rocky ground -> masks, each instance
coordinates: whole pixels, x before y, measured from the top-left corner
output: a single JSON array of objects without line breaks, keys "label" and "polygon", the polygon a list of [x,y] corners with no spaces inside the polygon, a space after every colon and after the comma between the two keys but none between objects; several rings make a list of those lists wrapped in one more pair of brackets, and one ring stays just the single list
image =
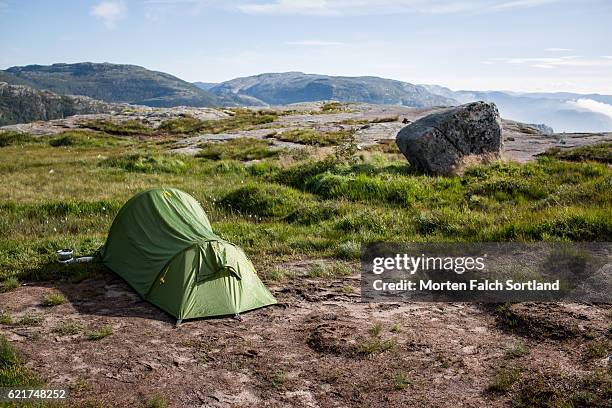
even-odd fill
[{"label": "rocky ground", "polygon": [[[239,137],[267,138],[280,148],[303,148],[304,145],[278,140],[269,136],[297,128],[312,128],[319,131],[354,130],[357,143],[363,147],[385,140],[394,139],[398,132],[409,123],[438,110],[385,105],[350,104],[339,112],[321,113],[322,102],[315,102],[268,108],[275,111],[286,111],[290,112],[271,124],[260,125],[256,129],[236,131],[222,134],[203,134],[182,138],[173,147],[172,152],[184,154],[195,154],[199,151],[198,144],[207,141],[224,141]],[[71,129],[81,128],[84,123],[96,119],[109,119],[120,122],[135,119],[143,121],[153,127],[158,126],[165,120],[188,115],[204,120],[228,117],[228,113],[219,109],[182,107],[176,108],[130,107],[113,114],[76,115],[63,119],[5,126],[0,129],[24,131],[35,135],[55,134]],[[534,127],[510,120],[503,120],[504,156],[509,160],[524,162],[553,147],[574,147],[612,140],[612,133],[567,133],[545,134]]]}]

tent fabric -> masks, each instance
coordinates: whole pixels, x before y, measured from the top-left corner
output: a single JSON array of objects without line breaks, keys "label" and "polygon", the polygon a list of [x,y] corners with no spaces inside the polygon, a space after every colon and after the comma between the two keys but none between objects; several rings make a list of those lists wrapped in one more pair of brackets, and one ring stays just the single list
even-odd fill
[{"label": "tent fabric", "polygon": [[102,252],[102,262],[125,280],[140,296],[181,320],[193,318],[234,314],[277,303],[258,277],[253,265],[241,249],[214,234],[210,223],[200,204],[187,193],[172,188],[162,189],[146,190],[134,196],[120,209],[110,229],[107,241]]}]

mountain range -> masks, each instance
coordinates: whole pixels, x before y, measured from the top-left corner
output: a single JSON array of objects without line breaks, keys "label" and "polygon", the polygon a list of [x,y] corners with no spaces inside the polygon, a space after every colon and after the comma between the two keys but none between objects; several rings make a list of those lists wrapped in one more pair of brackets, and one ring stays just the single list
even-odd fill
[{"label": "mountain range", "polygon": [[243,98],[247,101],[258,101],[264,104],[273,105],[326,100],[336,100],[346,102],[363,102],[375,104],[388,104],[422,108],[435,106],[452,105],[458,103],[454,99],[427,91],[426,87],[399,81],[370,76],[356,77],[350,77],[309,74],[298,72],[286,72],[284,73],[267,73],[254,76],[233,79],[214,86],[206,85],[209,91],[219,96],[230,98]]},{"label": "mountain range", "polygon": [[16,85],[23,85],[38,89],[43,89],[57,94],[81,95],[104,101],[126,103],[159,107],[169,107],[183,105],[201,107],[219,105],[223,102],[214,95],[201,89],[193,84],[166,73],[149,70],[142,67],[133,65],[83,62],[72,64],[54,64],[49,66],[31,65],[20,67],[12,67],[0,72],[0,82],[5,82]]},{"label": "mountain range", "polygon": [[[299,72],[268,73],[234,79],[220,83],[200,82],[190,83],[174,76],[133,65],[83,62],[74,64],[32,65],[0,70],[0,82],[27,87],[46,92],[38,101],[51,101],[47,111],[59,116],[61,112],[71,112],[56,105],[59,99],[49,95],[80,95],[107,102],[136,104],[157,107],[169,107],[183,105],[200,107],[209,106],[263,106],[327,100],[399,105],[422,108],[437,106],[449,106],[479,100],[495,102],[504,118],[529,123],[543,123],[553,127],[555,131],[578,132],[593,132],[612,131],[612,95],[562,93],[521,93],[502,91],[456,91],[436,85],[419,85],[371,76],[353,77],[307,74]],[[0,124],[15,123],[20,117],[13,108],[10,113],[4,112],[11,103],[8,96],[0,96]],[[85,109],[88,105],[95,111],[92,104],[76,104]],[[5,92],[6,95],[25,94],[21,92]],[[55,117],[44,114],[40,119]],[[33,115],[20,115],[27,117],[37,118]]]}]

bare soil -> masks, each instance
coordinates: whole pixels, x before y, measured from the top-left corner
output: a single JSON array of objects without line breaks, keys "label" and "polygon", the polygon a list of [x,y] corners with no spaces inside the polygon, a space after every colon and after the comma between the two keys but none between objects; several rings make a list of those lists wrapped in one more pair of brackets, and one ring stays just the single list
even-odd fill
[{"label": "bare soil", "polygon": [[[27,364],[47,381],[49,388],[71,388],[70,402],[77,406],[86,403],[102,406],[140,407],[155,394],[162,395],[172,407],[334,407],[373,406],[456,407],[509,406],[511,396],[487,391],[499,368],[510,364],[521,367],[524,379],[535,373],[580,377],[599,366],[608,364],[606,359],[585,359],[585,350],[593,339],[609,337],[612,307],[606,305],[572,304],[517,304],[501,311],[493,305],[450,303],[360,303],[358,276],[329,280],[316,280],[301,276],[269,286],[279,301],[278,305],[243,314],[240,321],[228,317],[188,321],[176,327],[173,318],[142,300],[119,278],[109,271],[100,276],[77,283],[58,283],[28,285],[11,292],[0,294],[0,305],[18,321],[24,316],[39,317],[39,323],[31,326],[3,325],[0,330],[21,352]],[[70,302],[52,308],[40,306],[43,296],[61,292]],[[100,340],[88,340],[88,332],[110,325],[114,333]],[[509,359],[508,350],[518,343],[526,345],[527,354]],[[78,333],[61,335],[57,330],[69,324],[78,325]]]}]

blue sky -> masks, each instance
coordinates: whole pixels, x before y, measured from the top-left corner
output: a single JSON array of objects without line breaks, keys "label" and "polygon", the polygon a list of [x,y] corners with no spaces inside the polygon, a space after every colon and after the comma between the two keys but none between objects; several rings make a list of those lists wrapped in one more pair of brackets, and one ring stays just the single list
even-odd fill
[{"label": "blue sky", "polygon": [[0,0],[0,68],[19,65],[85,61],[135,64],[170,73],[186,80],[213,82],[265,72],[298,71],[336,75],[374,75],[412,82],[445,85],[453,89],[594,92],[612,94],[612,2],[608,0],[395,0],[251,0],[229,1],[205,0],[141,0],[41,1]]}]

